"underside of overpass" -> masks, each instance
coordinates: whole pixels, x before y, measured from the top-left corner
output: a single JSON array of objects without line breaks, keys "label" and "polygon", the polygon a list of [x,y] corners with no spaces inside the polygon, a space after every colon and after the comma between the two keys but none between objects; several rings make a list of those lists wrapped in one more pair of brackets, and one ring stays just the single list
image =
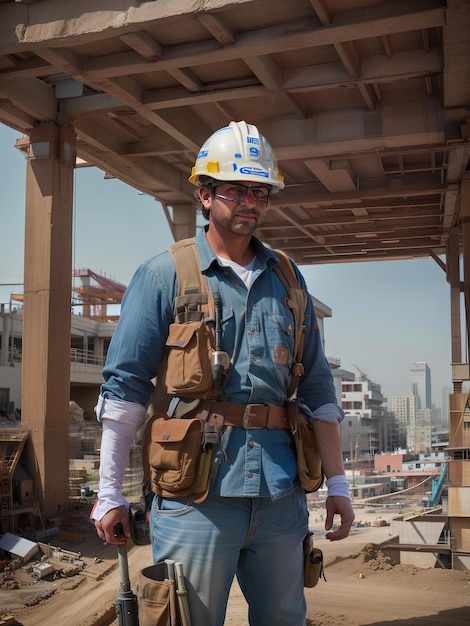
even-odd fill
[{"label": "underside of overpass", "polygon": [[468,521],[470,514],[470,418],[461,383],[469,379],[468,342],[470,259],[470,3],[466,0],[193,0],[125,0],[116,4],[101,0],[0,0],[0,120],[25,137],[17,142],[27,156],[23,384],[23,419],[31,425],[30,463],[45,518],[68,506],[66,441],[68,411],[73,189],[73,168],[92,165],[156,198],[155,208],[169,223],[176,241],[195,232],[193,189],[187,179],[200,144],[216,129],[235,119],[256,124],[274,147],[287,187],[274,198],[259,235],[267,244],[282,248],[300,264],[355,262],[432,257],[448,279],[451,312],[452,370],[454,388],[450,403],[449,513],[460,550],[470,552]]}]

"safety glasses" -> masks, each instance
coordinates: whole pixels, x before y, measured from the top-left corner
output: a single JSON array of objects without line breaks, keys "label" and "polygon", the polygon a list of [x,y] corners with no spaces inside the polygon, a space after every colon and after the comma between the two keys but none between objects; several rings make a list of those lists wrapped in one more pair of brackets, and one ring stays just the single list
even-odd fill
[{"label": "safety glasses", "polygon": [[[236,202],[245,198],[250,191],[256,201],[266,204],[269,202],[270,188],[265,186],[250,186],[239,183],[223,183],[212,188],[212,192],[215,198],[216,197],[227,201]],[[221,186],[223,193],[217,192]]]}]

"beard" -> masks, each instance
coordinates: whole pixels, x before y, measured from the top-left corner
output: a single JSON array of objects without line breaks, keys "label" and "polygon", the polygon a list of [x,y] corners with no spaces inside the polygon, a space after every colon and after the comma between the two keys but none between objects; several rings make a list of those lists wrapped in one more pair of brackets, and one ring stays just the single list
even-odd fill
[{"label": "beard", "polygon": [[254,233],[262,221],[256,212],[236,213],[230,220],[229,225],[229,229],[233,234],[246,236],[251,235]]}]

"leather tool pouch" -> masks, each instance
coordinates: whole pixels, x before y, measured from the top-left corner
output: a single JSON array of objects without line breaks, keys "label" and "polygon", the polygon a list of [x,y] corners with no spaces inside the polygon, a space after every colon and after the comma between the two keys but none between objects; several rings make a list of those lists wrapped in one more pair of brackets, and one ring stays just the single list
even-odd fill
[{"label": "leather tool pouch", "polygon": [[212,456],[212,446],[204,446],[205,420],[198,417],[172,418],[156,417],[151,424],[148,448],[148,465],[150,469],[151,489],[158,495],[169,498],[179,498],[193,502],[201,502],[207,495],[209,487],[209,479]]},{"label": "leather tool pouch", "polygon": [[165,382],[168,394],[185,397],[201,397],[213,388],[213,379],[211,369],[210,355],[212,351],[211,330],[203,320],[198,322],[174,323],[170,325],[168,338],[166,344],[168,348],[168,361]]},{"label": "leather tool pouch", "polygon": [[291,428],[296,451],[298,474],[300,483],[306,492],[312,492],[318,490],[323,484],[324,476],[315,436],[312,426],[311,421],[298,410],[297,402],[287,402],[288,417]]},{"label": "leather tool pouch", "polygon": [[137,590],[139,613],[139,626],[180,626],[181,624],[177,608],[177,599],[176,586],[174,581],[168,579],[167,570],[167,566],[163,561],[154,565],[147,567],[140,571],[137,586]]},{"label": "leather tool pouch", "polygon": [[321,576],[326,582],[323,566],[323,555],[322,550],[313,546],[312,532],[308,532],[304,540],[303,546],[304,554],[304,587],[308,588],[312,588],[316,586]]}]

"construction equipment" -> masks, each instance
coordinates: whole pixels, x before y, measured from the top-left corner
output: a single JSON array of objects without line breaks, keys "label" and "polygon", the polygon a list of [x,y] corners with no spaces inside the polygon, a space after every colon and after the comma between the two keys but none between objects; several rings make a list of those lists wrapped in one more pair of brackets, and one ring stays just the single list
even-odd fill
[{"label": "construction equipment", "polygon": [[82,307],[82,312],[84,317],[97,320],[102,322],[107,321],[115,321],[120,318],[116,310],[114,314],[108,312],[108,306],[115,305],[120,305],[127,286],[97,273],[89,269],[73,270],[73,277],[81,280],[81,287],[74,286],[72,290],[72,305]]},{"label": "construction equipment", "polygon": [[[137,597],[131,589],[128,566],[127,549],[126,545],[122,546],[118,546],[118,557],[120,576],[120,592],[116,599],[116,612],[118,619],[119,626],[139,626],[138,611]],[[117,536],[123,535],[123,525],[119,523],[113,528]]]},{"label": "construction equipment", "polygon": [[447,465],[445,462],[441,467],[440,477],[432,479],[431,496],[429,500],[428,507],[433,507],[438,505],[440,501],[444,487],[447,477]]}]

